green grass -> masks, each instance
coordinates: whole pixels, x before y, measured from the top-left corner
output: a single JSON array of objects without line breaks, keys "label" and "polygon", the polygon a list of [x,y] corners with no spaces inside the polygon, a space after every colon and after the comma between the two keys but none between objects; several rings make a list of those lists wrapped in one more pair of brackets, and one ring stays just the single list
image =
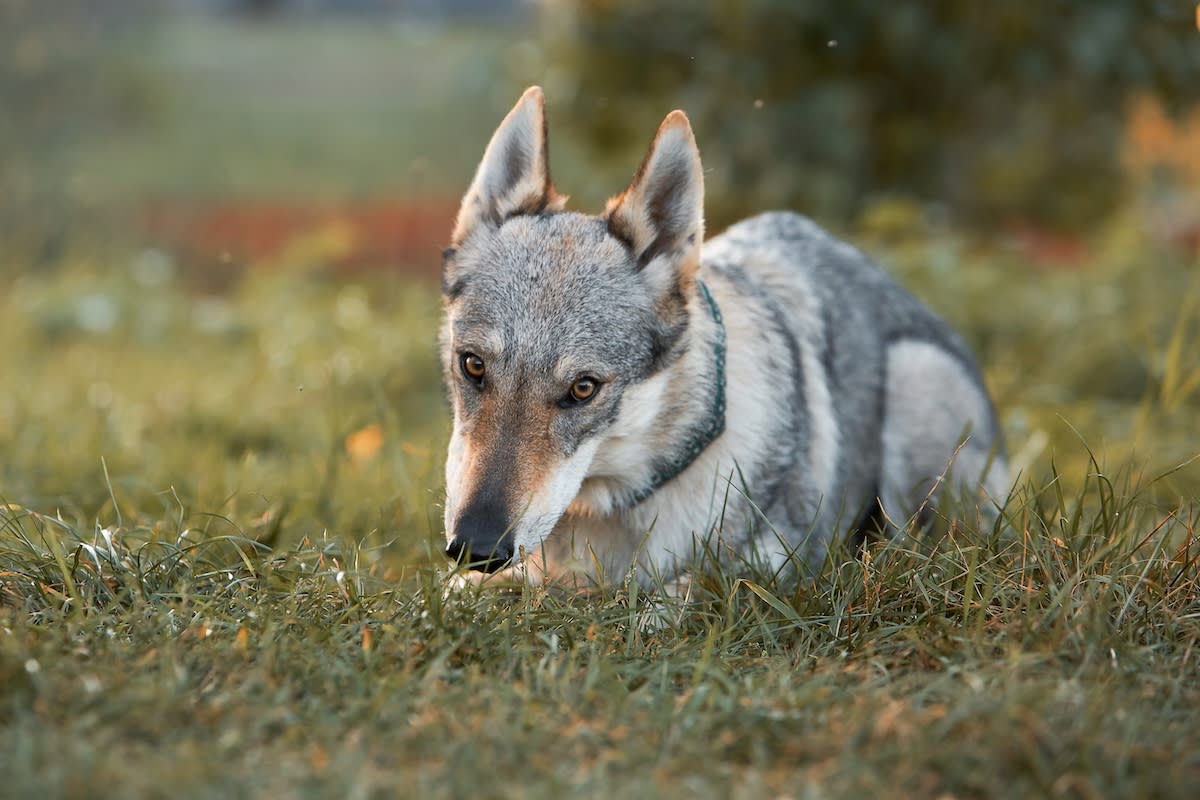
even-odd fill
[{"label": "green grass", "polygon": [[[251,270],[224,297],[198,297],[159,255],[66,263],[57,270],[22,274],[1,304],[0,488],[0,669],[0,770],[9,796],[452,796],[658,795],[686,791],[698,796],[1193,796],[1200,782],[1200,599],[1196,450],[1195,324],[1192,278],[1168,255],[1112,244],[1087,277],[1039,272],[948,238],[875,247],[883,260],[958,323],[984,358],[1024,478],[996,526],[959,525],[916,542],[877,544],[863,559],[836,552],[821,575],[798,585],[704,568],[692,604],[679,609],[620,585],[585,597],[519,591],[445,594],[440,542],[440,470],[447,423],[435,362],[436,290],[428,283],[283,270]],[[347,437],[378,425],[377,446],[354,449]]]},{"label": "green grass", "polygon": [[95,787],[120,787],[120,796],[192,795],[381,796],[534,796],[691,793],[700,796],[1100,796],[1190,796],[1200,782],[1197,666],[1200,619],[1195,563],[1197,510],[1160,519],[1128,492],[1096,479],[1080,495],[1097,507],[1084,513],[1049,487],[1029,487],[998,533],[961,530],[921,546],[881,545],[860,561],[840,553],[822,577],[789,590],[706,570],[692,605],[671,611],[676,624],[652,630],[639,624],[642,598],[621,587],[591,596],[448,594],[430,570],[400,582],[374,569],[378,553],[341,541],[309,541],[271,551],[246,538],[180,532],[176,524],[86,531],[15,508],[8,511],[2,557],[5,569],[0,656],[7,747],[0,762],[12,795],[94,796]]}]

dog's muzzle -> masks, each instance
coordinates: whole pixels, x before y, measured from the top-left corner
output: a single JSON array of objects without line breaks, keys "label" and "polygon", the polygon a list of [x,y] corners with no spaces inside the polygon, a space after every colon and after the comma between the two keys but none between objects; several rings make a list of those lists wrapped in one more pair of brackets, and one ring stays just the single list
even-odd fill
[{"label": "dog's muzzle", "polygon": [[446,548],[446,555],[459,564],[469,569],[490,573],[494,573],[511,565],[514,555],[513,535],[503,526],[503,513],[494,505],[486,503],[467,508],[454,525],[454,536]]},{"label": "dog's muzzle", "polygon": [[508,536],[489,545],[457,535],[448,545],[445,552],[450,559],[469,569],[489,573],[493,573],[511,565],[513,557],[513,546]]}]

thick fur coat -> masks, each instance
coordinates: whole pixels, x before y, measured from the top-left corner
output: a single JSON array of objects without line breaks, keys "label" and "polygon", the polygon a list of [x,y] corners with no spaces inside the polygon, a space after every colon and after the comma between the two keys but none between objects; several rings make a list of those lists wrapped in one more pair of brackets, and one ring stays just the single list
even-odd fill
[{"label": "thick fur coat", "polygon": [[794,213],[770,213],[748,219],[704,243],[702,162],[687,118],[680,110],[667,115],[633,181],[598,217],[567,211],[550,178],[542,92],[529,89],[495,132],[462,205],[444,265],[444,319],[441,347],[455,421],[446,464],[447,554],[474,571],[518,573],[532,579],[621,580],[632,567],[644,584],[679,579],[702,547],[730,560],[777,568],[790,561],[819,563],[833,537],[870,525],[901,529],[947,487],[967,490],[985,507],[1008,490],[998,421],[972,356],[958,335],[861,253]]}]

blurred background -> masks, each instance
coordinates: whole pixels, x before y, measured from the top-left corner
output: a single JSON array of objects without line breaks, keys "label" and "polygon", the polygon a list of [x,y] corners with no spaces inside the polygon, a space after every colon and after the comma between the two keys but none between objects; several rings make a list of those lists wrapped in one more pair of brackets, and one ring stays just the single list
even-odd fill
[{"label": "blurred background", "polygon": [[[88,519],[121,513],[152,526],[175,514],[265,538],[312,535],[331,528],[417,558],[440,534],[441,458],[448,424],[434,354],[439,256],[460,196],[495,125],[528,84],[546,88],[555,181],[577,209],[594,211],[625,186],[663,115],[679,106],[691,117],[705,163],[710,233],[754,211],[789,207],[852,239],[963,330],[979,354],[1005,419],[1013,460],[1030,475],[1104,467],[1158,475],[1200,453],[1200,254],[1200,13],[1190,1],[1150,0],[1027,3],[899,2],[540,0],[2,0],[0,9],[0,499]],[[1198,493],[1200,474],[1189,466],[1152,485],[1167,501]]]}]

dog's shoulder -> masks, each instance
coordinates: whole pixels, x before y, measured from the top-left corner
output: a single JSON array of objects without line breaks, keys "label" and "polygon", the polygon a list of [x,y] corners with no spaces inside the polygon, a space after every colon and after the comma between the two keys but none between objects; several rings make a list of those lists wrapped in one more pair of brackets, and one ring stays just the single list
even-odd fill
[{"label": "dog's shoulder", "polygon": [[831,331],[835,326],[840,340],[858,343],[859,349],[873,349],[879,343],[907,338],[934,342],[969,361],[968,351],[958,335],[869,256],[802,215],[784,211],[771,211],[742,220],[704,244],[703,261],[710,270],[723,274],[759,296],[768,295],[801,319],[819,320],[819,326]]},{"label": "dog's shoulder", "polygon": [[837,306],[847,303],[874,305],[879,303],[908,305],[912,300],[879,265],[858,249],[833,235],[805,216],[788,211],[770,211],[739,221],[704,244],[703,261],[710,269],[741,274],[751,283],[768,285],[777,293],[789,287],[815,297],[820,302]]},{"label": "dog's shoulder", "polygon": [[739,221],[704,244],[705,261],[743,266],[770,264],[774,269],[797,270],[821,277],[821,272],[834,271],[846,277],[847,273],[860,274],[875,279],[884,278],[884,272],[861,251],[831,234],[810,219],[800,214],[787,211],[770,211]]},{"label": "dog's shoulder", "polygon": [[751,250],[772,249],[783,247],[815,247],[826,246],[837,243],[825,230],[805,216],[790,211],[769,211],[738,221],[705,243],[705,252],[709,254],[734,254]]}]

